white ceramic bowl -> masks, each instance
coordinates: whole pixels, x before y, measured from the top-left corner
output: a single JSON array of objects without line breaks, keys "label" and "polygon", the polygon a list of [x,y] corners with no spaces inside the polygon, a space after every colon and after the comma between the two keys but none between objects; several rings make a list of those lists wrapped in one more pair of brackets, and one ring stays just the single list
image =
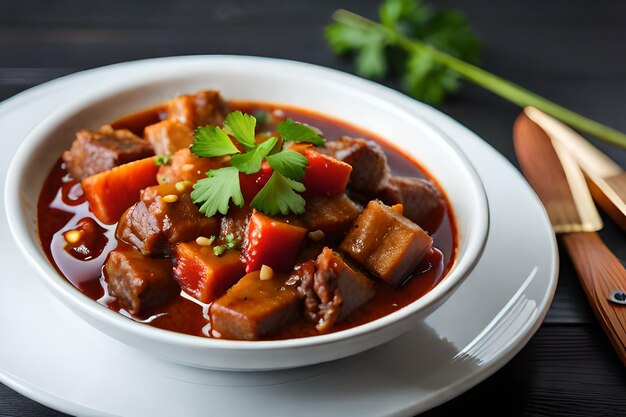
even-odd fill
[{"label": "white ceramic bowl", "polygon": [[[205,368],[235,370],[272,370],[308,365],[345,357],[379,345],[405,332],[441,304],[468,275],[480,256],[486,240],[489,218],[485,192],[473,168],[460,149],[425,121],[396,106],[411,99],[389,89],[344,73],[308,64],[256,57],[198,56],[139,61],[129,66],[124,79],[111,79],[92,88],[43,120],[24,141],[13,160],[7,176],[5,199],[8,220],[14,239],[30,263],[39,271],[44,283],[62,302],[82,318],[103,332],[148,354],[181,363]],[[69,147],[76,131],[83,128],[95,128],[122,115],[182,94],[210,88],[220,90],[226,99],[254,100],[293,105],[310,109],[341,119],[379,135],[414,156],[433,174],[446,191],[455,213],[459,237],[458,257],[450,272],[432,291],[413,303],[391,314],[364,325],[327,335],[279,341],[238,341],[216,340],[180,334],[137,323],[91,300],[58,274],[41,249],[36,227],[37,199],[45,178],[63,150]]]}]

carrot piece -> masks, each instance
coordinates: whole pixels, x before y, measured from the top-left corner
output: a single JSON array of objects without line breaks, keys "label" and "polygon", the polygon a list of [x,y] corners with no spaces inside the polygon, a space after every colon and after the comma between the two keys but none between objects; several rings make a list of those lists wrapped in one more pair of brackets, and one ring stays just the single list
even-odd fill
[{"label": "carrot piece", "polygon": [[145,188],[156,184],[156,174],[158,170],[154,156],[118,166],[106,171],[85,178],[81,183],[83,189],[91,210],[100,221],[107,224],[114,224],[127,208],[139,200],[141,190]]},{"label": "carrot piece", "polygon": [[223,294],[242,277],[245,275],[245,269],[240,257],[240,252],[236,250],[228,250],[221,256],[215,255],[213,246],[202,246],[193,241],[178,244],[175,251],[176,265],[174,269],[174,277],[182,289],[203,303],[211,302]]},{"label": "carrot piece", "polygon": [[262,213],[255,211],[250,218],[247,230],[247,240],[243,255],[246,262],[246,272],[259,270],[264,264],[280,271],[290,271],[293,267],[298,252],[302,241],[308,231],[306,228],[287,223],[283,221],[262,214]]}]

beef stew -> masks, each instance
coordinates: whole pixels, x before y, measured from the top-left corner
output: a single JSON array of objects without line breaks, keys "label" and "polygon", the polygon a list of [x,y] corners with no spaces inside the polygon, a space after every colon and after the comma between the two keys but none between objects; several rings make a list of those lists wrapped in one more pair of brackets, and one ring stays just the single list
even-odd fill
[{"label": "beef stew", "polygon": [[[121,118],[95,131],[82,131],[51,172],[41,192],[38,207],[38,226],[43,250],[62,275],[89,297],[144,324],[183,333],[214,338],[253,340],[296,338],[337,331],[372,321],[415,301],[437,285],[455,261],[457,240],[453,215],[444,192],[418,163],[374,135],[334,119],[301,109],[267,103],[226,101],[215,91],[186,95]],[[210,177],[206,173],[232,167],[234,155],[250,154],[265,145],[267,152],[257,171],[237,171],[242,203],[230,198],[224,213],[217,210],[208,217],[202,208],[208,203],[193,198],[198,182]],[[284,183],[303,201],[303,213],[294,204],[285,212],[268,213],[253,206],[256,198],[268,188],[278,170],[267,161],[282,150],[297,153],[307,159],[303,177],[286,178]],[[193,152],[200,128],[207,126],[214,138],[223,132],[235,150],[229,155],[202,158]],[[242,135],[223,122],[234,112],[257,116],[253,145],[234,139]],[[313,142],[292,143],[281,133],[288,121]],[[325,146],[314,146],[322,136],[326,138]],[[87,146],[90,157],[79,157]]]}]

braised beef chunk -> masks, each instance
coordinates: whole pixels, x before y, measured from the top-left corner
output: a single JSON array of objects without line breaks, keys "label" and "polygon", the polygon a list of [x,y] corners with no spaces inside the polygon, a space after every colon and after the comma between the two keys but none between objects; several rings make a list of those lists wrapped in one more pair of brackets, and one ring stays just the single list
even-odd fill
[{"label": "braised beef chunk", "polygon": [[175,152],[171,157],[170,163],[165,165],[160,166],[157,175],[157,179],[160,184],[173,183],[186,180],[194,182],[202,178],[206,178],[206,172],[213,169],[217,169],[226,166],[228,159],[223,157],[211,158],[201,158],[192,154],[188,148],[184,148]]},{"label": "braised beef chunk", "polygon": [[222,338],[241,340],[256,340],[272,334],[299,317],[300,303],[300,298],[295,286],[286,284],[287,275],[275,273],[271,279],[260,280],[260,271],[254,271],[244,276],[223,296],[212,303],[209,312],[213,330],[217,332]]},{"label": "braised beef chunk", "polygon": [[309,261],[296,270],[295,275],[301,276],[299,291],[304,300],[306,317],[316,323],[317,330],[322,331],[330,329],[334,324],[346,319],[348,315],[374,297],[376,284],[355,268],[350,266],[336,253],[326,246],[315,262],[315,272],[313,273],[313,262]]},{"label": "braised beef chunk", "polygon": [[327,142],[326,146],[333,157],[347,163],[352,166],[352,172],[347,186],[353,190],[371,197],[378,192],[386,185],[390,172],[386,157],[381,147],[375,142],[358,138],[353,138],[346,136],[342,136],[337,141]]},{"label": "braised beef chunk", "polygon": [[115,130],[109,126],[103,126],[99,131],[82,130],[78,132],[70,150],[64,152],[62,156],[68,170],[74,179],[81,180],[93,175],[110,169],[116,166],[153,155],[154,153],[149,143],[128,130],[123,129]]},{"label": "braised beef chunk", "polygon": [[[142,191],[140,201],[129,208],[121,217],[116,230],[116,236],[121,240],[137,248],[145,255],[164,256],[168,255],[173,245],[180,242],[192,240],[200,236],[207,236],[216,235],[219,229],[219,219],[215,217],[208,218],[201,214],[189,195],[190,187],[182,191],[178,190],[174,184],[165,184],[146,188]],[[172,201],[170,196],[175,196],[176,201]]]},{"label": "braised beef chunk", "polygon": [[380,194],[381,200],[387,204],[402,204],[404,208],[404,216],[418,225],[431,234],[435,232],[443,219],[446,209],[445,202],[440,192],[434,184],[430,181],[425,179],[410,177],[392,177]]},{"label": "braised beef chunk", "polygon": [[117,298],[121,306],[133,315],[139,315],[165,304],[181,292],[172,274],[172,262],[168,259],[159,259],[146,257],[137,251],[131,248],[118,249],[110,251],[104,266],[105,279],[108,284],[109,293]]},{"label": "braised beef chunk", "polygon": [[372,200],[355,222],[352,228],[340,246],[340,249],[349,255],[374,275],[388,282],[389,284],[399,286],[406,280],[432,246],[433,239],[419,226],[382,203],[378,200]]},{"label": "braised beef chunk", "polygon": [[326,237],[342,236],[361,212],[362,208],[348,197],[344,193],[337,197],[318,197],[312,198],[307,201],[306,210],[301,219],[308,229],[315,232],[319,230],[323,232]]},{"label": "braised beef chunk", "polygon": [[195,122],[197,126],[213,125],[218,126],[222,126],[226,114],[228,113],[228,107],[218,91],[214,90],[206,90],[193,95],[195,111]]},{"label": "braised beef chunk", "polygon": [[[231,207],[226,215],[222,217],[220,225],[219,242],[225,242],[230,239],[234,244],[234,248],[239,249],[243,247],[246,236],[246,230],[251,213],[250,207]],[[227,237],[232,235],[232,238]]]},{"label": "braised beef chunk", "polygon": [[165,103],[164,108],[165,118],[174,118],[182,123],[186,124],[194,129],[199,126],[212,125],[221,126],[227,111],[227,106],[218,91],[212,90],[208,90],[193,94],[180,96]]},{"label": "braised beef chunk", "polygon": [[189,147],[193,142],[194,138],[192,129],[187,125],[173,118],[150,125],[145,128],[144,137],[151,145],[156,155],[169,155],[181,149]]}]

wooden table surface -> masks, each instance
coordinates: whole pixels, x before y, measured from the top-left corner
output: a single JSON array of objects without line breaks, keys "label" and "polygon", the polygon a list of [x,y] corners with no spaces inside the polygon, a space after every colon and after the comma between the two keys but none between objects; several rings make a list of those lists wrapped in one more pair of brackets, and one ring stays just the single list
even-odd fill
[{"label": "wooden table surface", "polygon": [[[242,54],[285,58],[308,62],[352,72],[351,64],[331,54],[322,36],[322,29],[334,9],[341,7],[370,16],[375,14],[377,1],[339,0],[325,1],[285,0],[155,1],[110,1],[103,2],[0,0],[0,100],[52,79],[81,70],[119,62],[152,57],[197,54]],[[455,7],[465,12],[485,45],[480,63],[484,68],[520,84],[561,104],[622,131],[626,131],[626,1],[570,1],[566,0],[486,1],[445,0],[436,3],[442,7]],[[543,325],[522,351],[493,376],[455,399],[426,413],[427,416],[461,415],[556,415],[605,416],[626,415],[626,373],[591,312],[566,253],[561,250],[561,268],[557,293]],[[517,107],[476,87],[467,85],[459,94],[437,107],[474,131],[517,166],[511,138],[512,124],[519,111]],[[0,384],[0,416],[58,416],[63,415],[30,400]],[[623,234],[610,219],[605,218],[606,226],[601,235],[621,260],[626,259],[626,241]],[[626,166],[626,151],[599,145],[622,165]],[[399,85],[389,81],[391,88]]]}]

